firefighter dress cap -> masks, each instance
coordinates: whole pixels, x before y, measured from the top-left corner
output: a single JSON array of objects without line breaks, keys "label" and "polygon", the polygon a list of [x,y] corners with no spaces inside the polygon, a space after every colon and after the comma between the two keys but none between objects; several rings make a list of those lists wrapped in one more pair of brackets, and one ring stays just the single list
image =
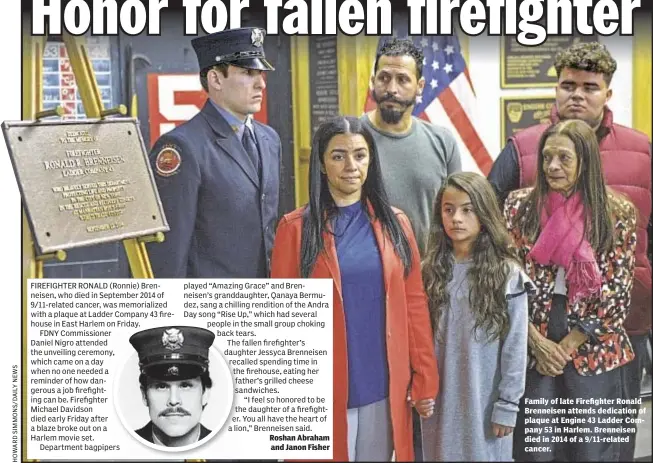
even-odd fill
[{"label": "firefighter dress cap", "polygon": [[265,30],[260,28],[241,28],[237,29],[231,29],[195,38],[191,42],[197,56],[200,71],[221,63],[226,63],[245,68],[264,71],[273,71],[274,67],[266,60],[263,44],[265,36]]},{"label": "firefighter dress cap", "polygon": [[209,348],[214,343],[215,334],[207,329],[185,326],[170,326],[149,329],[135,333],[128,339],[139,355],[139,366],[142,373],[152,378],[166,380],[179,380],[195,378],[208,371],[209,361]]}]

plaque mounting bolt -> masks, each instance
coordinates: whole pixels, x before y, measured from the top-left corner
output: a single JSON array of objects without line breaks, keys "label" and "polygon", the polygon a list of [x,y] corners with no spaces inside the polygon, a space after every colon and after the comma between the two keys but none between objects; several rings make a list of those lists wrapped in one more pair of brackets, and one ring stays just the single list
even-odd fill
[{"label": "plaque mounting bolt", "polygon": [[165,241],[165,235],[161,232],[157,232],[156,234],[143,236],[138,238],[138,241],[142,243],[146,243],[155,242],[160,243]]},{"label": "plaque mounting bolt", "polygon": [[38,256],[36,256],[36,260],[39,261],[56,260],[61,261],[65,261],[67,257],[67,252],[63,250],[59,250],[54,252],[50,253],[43,254]]},{"label": "plaque mounting bolt", "polygon": [[35,118],[37,121],[44,118],[57,116],[60,117],[64,115],[65,113],[64,108],[61,106],[57,106],[57,107],[49,110],[41,111],[35,114]]},{"label": "plaque mounting bolt", "polygon": [[125,116],[127,113],[127,108],[124,104],[120,104],[119,106],[101,111],[100,115],[102,119],[103,118],[114,115],[118,115]]}]

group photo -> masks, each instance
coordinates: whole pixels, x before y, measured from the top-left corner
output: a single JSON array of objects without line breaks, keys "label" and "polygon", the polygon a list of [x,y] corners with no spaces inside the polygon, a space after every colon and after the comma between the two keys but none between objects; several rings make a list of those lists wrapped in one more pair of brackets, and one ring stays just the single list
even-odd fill
[{"label": "group photo", "polygon": [[[513,35],[468,34],[412,35],[407,12],[394,16],[392,36],[268,34],[264,16],[243,11],[241,27],[187,36],[182,15],[162,11],[159,35],[30,35],[30,15],[23,15],[23,121],[60,120],[64,136],[50,141],[62,154],[53,154],[42,140],[29,141],[42,153],[32,165],[23,160],[34,153],[19,147],[27,133],[20,124],[2,126],[22,198],[22,278],[332,279],[333,285],[333,346],[332,461],[650,461],[652,357],[651,15],[634,15],[634,35],[551,34],[540,46],[522,46]],[[133,351],[120,412],[132,438],[153,449],[195,448],[220,435],[234,397],[221,397],[229,367],[210,350],[216,335],[210,328],[161,324],[135,333],[129,340]],[[99,141],[70,123],[131,117],[135,125],[119,127]]]}]

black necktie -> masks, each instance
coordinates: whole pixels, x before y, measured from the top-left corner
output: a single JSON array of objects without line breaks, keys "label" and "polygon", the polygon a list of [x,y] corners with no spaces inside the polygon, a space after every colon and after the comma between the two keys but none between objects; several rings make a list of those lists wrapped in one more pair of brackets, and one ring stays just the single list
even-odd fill
[{"label": "black necktie", "polygon": [[260,177],[259,165],[260,166],[258,149],[256,145],[252,131],[247,125],[245,125],[242,140],[243,145],[250,158],[257,173]]}]

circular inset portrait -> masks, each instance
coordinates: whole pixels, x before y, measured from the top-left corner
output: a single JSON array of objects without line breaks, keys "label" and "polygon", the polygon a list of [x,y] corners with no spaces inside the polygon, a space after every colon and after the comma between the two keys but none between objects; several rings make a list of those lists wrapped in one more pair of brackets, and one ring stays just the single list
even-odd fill
[{"label": "circular inset portrait", "polygon": [[129,433],[145,445],[158,450],[173,452],[189,450],[208,442],[225,424],[232,408],[234,391],[233,381],[228,364],[217,348],[213,347],[214,333],[202,328],[186,326],[164,326],[140,331],[132,335],[129,340],[135,351],[127,359],[114,384],[114,401],[119,418]]}]

